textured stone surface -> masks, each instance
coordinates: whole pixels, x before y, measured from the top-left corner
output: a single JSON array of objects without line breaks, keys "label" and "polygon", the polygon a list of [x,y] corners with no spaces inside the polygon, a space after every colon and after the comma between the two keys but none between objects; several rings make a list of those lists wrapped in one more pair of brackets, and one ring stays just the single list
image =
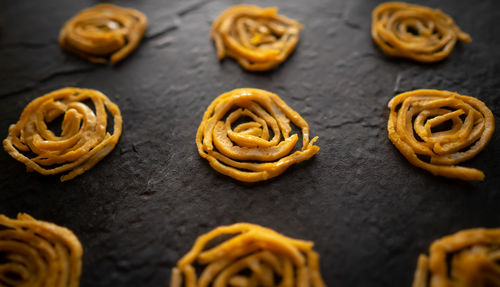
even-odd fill
[{"label": "textured stone surface", "polygon": [[[66,86],[99,89],[120,106],[124,121],[123,135],[114,151],[91,170],[67,183],[60,183],[57,176],[47,177],[25,172],[24,166],[0,151],[0,212],[12,216],[21,211],[69,227],[80,237],[85,249],[81,287],[119,286],[167,286],[171,267],[190,247],[197,236],[219,225],[246,221],[271,227],[289,236],[312,240],[321,256],[321,269],[328,286],[410,286],[418,254],[426,251],[433,239],[465,228],[500,226],[500,132],[496,132],[486,149],[465,165],[481,169],[487,174],[484,182],[470,183],[436,177],[409,164],[389,141],[386,134],[387,103],[396,93],[418,88],[446,89],[477,97],[486,102],[497,117],[496,125],[500,127],[500,40],[497,29],[500,25],[500,3],[495,0],[471,1],[415,1],[422,4],[440,8],[455,18],[457,24],[474,38],[471,44],[458,44],[448,59],[441,63],[426,65],[387,57],[372,43],[370,35],[371,11],[380,1],[355,0],[331,1],[324,0],[250,1],[260,5],[279,5],[282,13],[304,24],[299,45],[287,62],[271,72],[247,73],[231,60],[218,61],[209,37],[210,25],[220,12],[239,1],[112,1],[119,5],[137,8],[146,14],[150,21],[146,38],[131,56],[116,67],[90,64],[59,49],[56,38],[63,23],[83,8],[94,5],[96,1],[3,1],[0,11],[0,131],[6,136],[9,125],[17,121],[23,108],[30,100],[52,90]],[[318,135],[321,150],[312,160],[295,166],[273,180],[256,184],[243,184],[217,173],[197,154],[194,137],[205,108],[219,94],[239,87],[255,87],[275,92],[310,123],[312,136]]]}]

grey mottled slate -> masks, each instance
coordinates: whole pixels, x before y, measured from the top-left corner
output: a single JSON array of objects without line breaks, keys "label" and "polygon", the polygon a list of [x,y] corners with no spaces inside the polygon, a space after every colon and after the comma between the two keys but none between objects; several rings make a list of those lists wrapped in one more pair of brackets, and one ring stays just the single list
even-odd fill
[{"label": "grey mottled slate", "polygon": [[[138,50],[116,67],[93,65],[60,50],[57,44],[58,32],[63,23],[83,8],[94,5],[98,1],[2,1],[0,12],[0,129],[5,137],[9,125],[17,121],[24,106],[32,99],[52,90],[67,86],[99,89],[120,106],[124,121],[123,135],[115,150],[89,172],[67,183],[59,183],[58,178],[26,173],[24,166],[0,151],[0,212],[12,216],[21,211],[71,228],[80,238],[85,248],[81,286],[167,286],[171,267],[190,247],[196,237],[218,225],[246,221],[271,227],[287,235],[314,241],[321,256],[321,269],[328,286],[410,286],[418,254],[427,251],[428,245],[435,239],[463,228],[500,226],[500,148],[500,137],[497,131],[486,149],[465,165],[484,170],[486,181],[470,183],[435,177],[409,164],[391,144],[386,135],[387,103],[396,93],[418,88],[447,89],[480,98],[493,110],[500,125],[500,41],[497,29],[500,25],[500,2],[493,0],[473,1],[414,1],[422,4],[439,8],[452,16],[460,27],[473,36],[472,44],[458,44],[448,59],[440,63],[427,65],[386,57],[372,42],[370,36],[371,10],[382,1],[354,0],[330,1],[324,0],[250,1],[260,5],[279,5],[282,13],[304,24],[299,45],[287,62],[271,72],[247,73],[231,60],[218,61],[209,37],[210,23],[225,9],[242,1],[131,1],[111,1],[116,4],[137,8],[149,17],[150,23],[146,37]],[[205,108],[218,94],[240,87],[256,87],[277,93],[309,122],[312,136],[319,135],[320,152],[310,161],[294,166],[278,178],[259,184],[243,184],[215,172],[196,152],[194,136]]]}]

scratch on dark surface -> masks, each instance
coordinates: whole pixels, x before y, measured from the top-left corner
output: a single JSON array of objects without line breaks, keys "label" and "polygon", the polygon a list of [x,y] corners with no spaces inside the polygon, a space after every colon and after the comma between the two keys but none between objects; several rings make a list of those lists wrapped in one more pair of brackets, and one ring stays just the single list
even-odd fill
[{"label": "scratch on dark surface", "polygon": [[350,21],[346,19],[344,22],[344,24],[348,27],[356,30],[360,30],[361,28],[362,27],[358,24]]},{"label": "scratch on dark surface", "polygon": [[120,155],[121,155],[131,152],[138,153],[137,145],[135,144],[131,144],[131,146],[127,148],[125,148],[121,147],[120,150]]},{"label": "scratch on dark surface", "polygon": [[43,48],[49,46],[58,44],[56,40],[55,42],[38,42],[40,43],[34,42],[22,42],[8,43],[2,44],[1,50],[2,49],[16,49],[20,48],[35,49]]},{"label": "scratch on dark surface", "polygon": [[145,144],[150,144],[152,143],[151,140],[144,140],[146,141],[142,141],[130,144],[130,147],[124,148],[120,148],[120,154],[122,155],[129,152],[139,153],[139,147]]},{"label": "scratch on dark surface", "polygon": [[82,73],[90,72],[96,69],[94,68],[96,67],[87,67],[85,68],[80,68],[68,70],[63,70],[54,72],[43,78],[31,84],[27,85],[20,89],[9,92],[2,94],[0,94],[0,99],[26,92],[34,89],[40,84],[47,82],[57,77],[61,76],[72,75]]},{"label": "scratch on dark surface", "polygon": [[175,38],[171,36],[167,36],[167,37],[159,39],[159,40],[154,43],[154,47],[157,48],[161,49],[167,47],[171,45],[174,39]]},{"label": "scratch on dark surface", "polygon": [[158,30],[147,34],[144,40],[153,40],[157,38],[161,37],[169,33],[178,29],[179,25],[178,21],[174,21],[174,23],[170,23],[164,27]]},{"label": "scratch on dark surface", "polygon": [[325,128],[329,129],[334,128],[338,128],[346,125],[353,124],[363,124],[364,119],[363,118],[359,118],[359,119],[352,120],[348,120],[343,122],[335,123],[326,125]]},{"label": "scratch on dark surface", "polygon": [[360,124],[364,127],[373,128],[377,128],[381,127],[380,123],[369,123],[364,121]]},{"label": "scratch on dark surface", "polygon": [[64,76],[77,74],[90,72],[95,70],[96,69],[95,65],[90,67],[81,68],[64,70],[57,71],[39,80],[39,83],[43,83],[51,80],[54,78],[61,76]]},{"label": "scratch on dark surface", "polygon": [[393,91],[395,92],[399,92],[400,90],[400,88],[401,74],[399,71],[396,78],[395,85]]},{"label": "scratch on dark surface", "polygon": [[180,17],[182,17],[189,13],[194,11],[197,10],[205,5],[211,1],[200,1],[188,5],[178,10],[176,14]]},{"label": "scratch on dark surface", "polygon": [[[150,32],[148,32],[144,38],[144,40],[153,40],[164,36],[176,30],[180,27],[181,23],[181,18],[189,13],[197,10],[202,7],[211,1],[199,1],[197,2],[191,3],[180,9],[175,12],[175,16],[173,22],[174,23],[169,23],[158,29],[154,29]],[[170,44],[170,40],[159,41],[155,47],[160,48],[166,47]]]},{"label": "scratch on dark surface", "polygon": [[36,87],[37,83],[33,83],[32,85],[29,85],[17,90],[12,91],[7,93],[1,94],[0,95],[0,99],[1,99],[16,95],[29,91]]}]

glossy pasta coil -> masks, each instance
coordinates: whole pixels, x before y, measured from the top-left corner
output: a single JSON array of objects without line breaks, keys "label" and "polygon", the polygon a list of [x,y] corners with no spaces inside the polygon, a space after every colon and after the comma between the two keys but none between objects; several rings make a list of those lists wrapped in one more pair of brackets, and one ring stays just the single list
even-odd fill
[{"label": "glossy pasta coil", "polygon": [[213,24],[211,34],[211,38],[214,40],[217,50],[218,59],[222,59],[227,56],[234,58],[245,70],[260,71],[272,69],[284,61],[295,48],[299,38],[299,30],[303,28],[299,23],[284,16],[278,14],[278,8],[275,7],[263,8],[251,5],[239,5],[230,8],[223,12]]},{"label": "glossy pasta coil", "polygon": [[464,230],[442,238],[436,241],[431,245],[430,252],[430,256],[422,255],[419,257],[418,264],[413,283],[413,287],[491,287],[500,286],[500,229],[488,229],[478,228],[476,229]]},{"label": "glossy pasta coil", "polygon": [[[492,113],[484,103],[476,98],[460,95],[454,92],[435,90],[416,90],[397,95],[389,102],[390,114],[388,124],[388,135],[391,141],[406,158],[411,163],[430,172],[435,175],[466,180],[484,180],[484,173],[477,169],[458,166],[456,164],[470,159],[480,152],[490,140],[494,130],[494,118]],[[446,129],[441,131],[432,131],[438,129],[440,125]]]},{"label": "glossy pasta coil", "polygon": [[61,31],[59,37],[59,45],[64,49],[72,52],[92,62],[99,63],[107,63],[108,61],[112,64],[119,62],[129,55],[139,44],[145,32],[147,25],[147,17],[142,13],[134,9],[124,8],[110,4],[100,4],[83,10],[67,22],[66,22]]},{"label": "glossy pasta coil", "polygon": [[[275,94],[263,90],[246,88],[231,91],[221,95],[214,100],[206,110],[196,136],[196,142],[200,156],[207,159],[212,167],[219,172],[241,181],[250,182],[262,181],[280,175],[291,165],[309,159],[319,151],[319,147],[314,145],[317,137],[309,141],[309,127],[306,121]],[[292,130],[290,121],[302,131],[302,149],[292,152],[299,138],[297,134],[290,134]]]},{"label": "glossy pasta coil", "polygon": [[[240,287],[265,286],[267,287],[280,286],[324,287],[319,266],[319,255],[312,250],[313,242],[289,238],[270,229],[247,223],[239,223],[228,226],[221,226],[199,237],[190,251],[178,261],[177,266],[172,272],[170,287],[204,287],[208,286],[221,287],[229,286]],[[198,276],[196,267],[200,267],[201,272]],[[214,246],[213,241],[221,242]]]},{"label": "glossy pasta coil", "polygon": [[378,6],[372,13],[372,38],[384,52],[392,56],[408,58],[422,62],[434,62],[442,60],[450,54],[458,40],[468,43],[471,42],[470,36],[460,30],[451,17],[439,10],[426,7],[399,2],[387,2]]},{"label": "glossy pasta coil", "polygon": [[45,286],[58,287],[78,287],[81,270],[81,259],[83,252],[82,247],[77,237],[69,230],[51,223],[37,220],[26,214],[19,214],[17,219],[12,219],[0,214],[0,286],[18,286],[41,287]]},{"label": "glossy pasta coil", "polygon": [[[47,94],[34,100],[25,107],[18,122],[10,126],[8,136],[3,142],[4,148],[12,157],[26,165],[28,171],[35,171],[44,175],[52,175],[67,172],[67,174],[61,176],[61,181],[70,180],[91,168],[112,151],[119,139],[122,129],[122,118],[119,108],[100,92],[95,90],[74,88],[64,88]],[[62,117],[61,131],[60,135],[56,135],[48,126],[51,122]],[[113,116],[113,129],[112,134],[107,131],[108,121],[107,112]]]}]

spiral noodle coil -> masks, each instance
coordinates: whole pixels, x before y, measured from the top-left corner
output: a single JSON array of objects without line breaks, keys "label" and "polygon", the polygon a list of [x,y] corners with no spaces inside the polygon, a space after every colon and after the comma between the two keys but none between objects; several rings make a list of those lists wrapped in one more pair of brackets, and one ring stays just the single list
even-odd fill
[{"label": "spiral noodle coil", "polygon": [[[119,108],[100,92],[95,90],[74,88],[65,88],[51,92],[34,100],[25,107],[18,122],[10,126],[8,136],[3,142],[4,148],[12,157],[26,165],[28,171],[35,171],[44,175],[51,175],[70,171],[65,175],[61,176],[61,181],[70,180],[91,168],[113,150],[121,134],[122,128],[122,118]],[[62,116],[61,135],[55,135],[46,125]],[[106,131],[108,119],[106,109],[114,118],[113,135]],[[83,101],[92,101],[95,111]]]},{"label": "spiral noodle coil", "polygon": [[413,5],[400,2],[387,2],[378,6],[372,13],[372,36],[374,40],[383,51],[392,56],[408,58],[422,62],[434,62],[442,60],[448,56],[452,51],[457,40],[468,43],[472,41],[468,34],[461,31],[451,18],[440,10],[417,5]]},{"label": "spiral noodle coil", "polygon": [[[478,99],[447,91],[431,90],[416,90],[397,95],[389,102],[390,114],[388,124],[388,135],[391,141],[406,158],[411,163],[430,172],[435,175],[466,180],[484,180],[484,173],[476,169],[458,166],[455,164],[471,159],[483,149],[491,138],[494,130],[494,118],[492,113],[484,103]],[[435,132],[431,130],[446,122],[451,122],[451,129]],[[429,157],[429,162],[424,161],[421,157]]]},{"label": "spiral noodle coil", "polygon": [[132,52],[137,47],[143,36],[147,25],[147,17],[142,13],[134,9],[124,8],[109,4],[100,4],[83,10],[67,22],[66,22],[61,31],[59,37],[59,45],[64,49],[72,52],[92,62],[99,63],[107,63],[108,61],[112,64],[119,62]]},{"label": "spiral noodle coil", "polygon": [[[319,147],[314,145],[317,137],[309,142],[309,127],[306,121],[275,94],[263,90],[246,88],[231,91],[221,95],[214,100],[206,110],[196,136],[196,142],[200,156],[207,159],[212,167],[219,172],[241,181],[250,182],[262,181],[280,175],[291,165],[309,159],[319,151]],[[302,150],[290,153],[299,139],[297,134],[290,135],[291,130],[290,121],[302,131]],[[233,130],[233,125],[241,118],[252,119],[247,122],[239,123]],[[270,132],[274,133],[270,140]]]},{"label": "spiral noodle coil", "polygon": [[77,237],[69,230],[51,223],[37,220],[26,214],[20,213],[16,219],[12,219],[0,214],[0,286],[17,287],[25,286],[34,287],[78,287],[81,270],[81,259],[83,252],[81,245]]},{"label": "spiral noodle coil", "polygon": [[277,14],[278,8],[275,7],[263,8],[251,5],[239,5],[230,8],[223,12],[213,24],[211,34],[216,46],[218,58],[222,59],[227,56],[231,57],[237,60],[240,65],[247,70],[254,71],[260,71],[272,69],[284,61],[295,48],[299,38],[299,30],[303,28],[299,23],[284,16]]},{"label": "spiral noodle coil", "polygon": [[[312,250],[313,244],[312,242],[289,238],[274,231],[257,225],[245,223],[239,223],[228,226],[221,226],[199,237],[190,251],[178,261],[177,267],[173,269],[170,287],[204,287],[208,286],[221,287],[230,286],[241,287],[264,286],[268,287],[279,286],[325,287],[319,269],[319,255]],[[228,239],[212,247],[206,247],[213,241],[222,237]],[[195,267],[195,260],[202,270],[199,278]]]},{"label": "spiral noodle coil", "polygon": [[455,234],[444,237],[436,241],[431,245],[430,252],[430,257],[424,255],[420,255],[412,287],[491,287],[500,286],[500,229],[488,229],[478,228],[461,231]]}]

